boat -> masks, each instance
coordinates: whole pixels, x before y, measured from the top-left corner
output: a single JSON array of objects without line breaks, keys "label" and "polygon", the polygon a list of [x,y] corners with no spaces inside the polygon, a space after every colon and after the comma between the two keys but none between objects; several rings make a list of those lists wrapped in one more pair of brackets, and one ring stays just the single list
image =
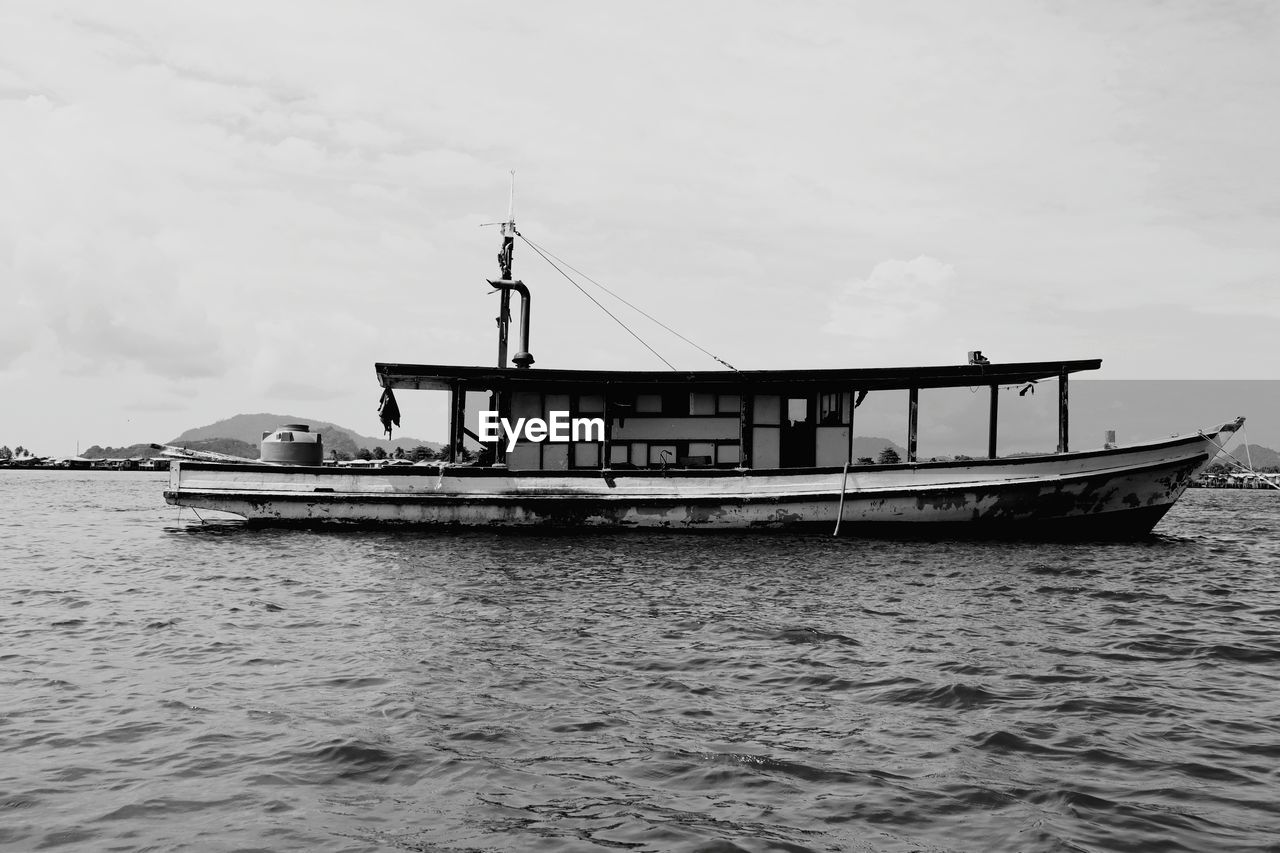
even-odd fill
[{"label": "boat", "polygon": [[[262,461],[175,458],[165,498],[174,505],[232,513],[256,525],[395,525],[583,529],[750,530],[816,530],[840,535],[1124,539],[1147,536],[1243,422],[1243,417],[1208,430],[1152,442],[1072,451],[1069,445],[1069,377],[1101,368],[1101,359],[993,363],[975,351],[964,364],[917,367],[792,370],[619,371],[534,368],[529,341],[531,305],[530,289],[512,275],[514,219],[503,224],[500,276],[488,283],[500,295],[497,365],[488,366],[376,363],[384,426],[400,421],[395,391],[436,391],[450,394],[447,458],[432,464],[358,469],[322,465],[322,439],[293,424],[264,437]],[[917,424],[920,392],[956,387],[989,390],[988,457],[929,461],[917,458]],[[1058,390],[1057,446],[1053,452],[1005,457],[996,454],[1000,392],[1054,379]],[[852,455],[857,409],[868,394],[907,391],[907,458],[868,464]],[[507,363],[511,294],[520,296],[520,348]],[[466,401],[480,392],[489,406],[469,422]],[[478,452],[463,449],[468,438]]]}]

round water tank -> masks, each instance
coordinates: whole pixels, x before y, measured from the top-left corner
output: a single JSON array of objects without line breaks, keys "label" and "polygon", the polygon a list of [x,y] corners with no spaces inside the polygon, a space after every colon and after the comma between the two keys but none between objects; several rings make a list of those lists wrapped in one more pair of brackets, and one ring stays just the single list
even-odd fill
[{"label": "round water tank", "polygon": [[264,436],[260,446],[260,458],[262,462],[277,464],[320,466],[323,460],[323,447],[321,434],[311,432],[306,424],[287,424]]}]

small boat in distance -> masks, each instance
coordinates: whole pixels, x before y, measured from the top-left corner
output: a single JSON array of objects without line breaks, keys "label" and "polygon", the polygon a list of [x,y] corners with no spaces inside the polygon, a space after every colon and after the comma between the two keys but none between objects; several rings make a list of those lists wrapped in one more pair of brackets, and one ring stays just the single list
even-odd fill
[{"label": "small boat in distance", "polygon": [[[1100,368],[1100,359],[993,364],[975,352],[965,365],[805,370],[623,371],[539,369],[529,351],[530,293],[511,273],[515,225],[510,219],[504,225],[499,278],[488,282],[500,294],[497,367],[377,363],[374,372],[383,392],[384,426],[399,419],[394,391],[433,390],[450,394],[448,458],[438,463],[362,470],[321,466],[319,437],[307,435],[305,425],[289,425],[264,438],[264,462],[173,461],[166,498],[170,504],[235,513],[256,525],[346,524],[594,528],[817,530],[845,535],[975,536],[1041,538],[1131,538],[1147,534],[1222,449],[1221,437],[1240,428],[1243,417],[1207,431],[1146,443],[1076,452],[1068,449],[1069,375]],[[917,460],[917,411],[921,390],[986,386],[990,394],[988,458],[946,461]],[[996,448],[1000,388],[1045,380],[1058,382],[1058,441],[1054,453],[998,457]],[[868,394],[889,390],[908,391],[906,459],[885,464],[856,464],[852,443],[858,406]],[[507,361],[511,293],[521,296],[520,350]],[[480,391],[488,397],[477,431],[467,428],[467,397]],[[468,437],[480,450],[470,462],[462,448]],[[283,451],[267,443],[305,439]]]}]

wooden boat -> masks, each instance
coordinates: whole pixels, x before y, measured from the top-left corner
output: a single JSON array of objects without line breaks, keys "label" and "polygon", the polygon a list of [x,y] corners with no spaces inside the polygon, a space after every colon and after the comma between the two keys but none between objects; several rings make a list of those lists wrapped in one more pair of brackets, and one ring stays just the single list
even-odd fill
[{"label": "wooden boat", "polygon": [[[1100,368],[1101,360],[992,364],[978,356],[963,365],[879,369],[662,372],[534,369],[529,351],[529,292],[510,272],[512,223],[505,223],[500,278],[489,282],[501,294],[497,367],[376,364],[376,377],[392,407],[396,390],[444,390],[451,395],[448,462],[369,470],[255,462],[173,461],[166,499],[176,505],[234,513],[254,523],[311,525],[329,523],[588,528],[743,529],[812,529],[849,535],[978,536],[1125,538],[1147,534],[1220,450],[1222,436],[1239,428],[1243,418],[1199,433],[1142,444],[1080,452],[1068,448],[1068,380],[1072,373]],[[986,386],[990,392],[989,458],[939,462],[916,459],[917,405],[922,389]],[[1002,458],[996,454],[999,388],[1057,379],[1058,439],[1055,453]],[[852,439],[858,404],[865,395],[888,390],[909,392],[907,459],[891,464],[855,464]],[[490,409],[500,418],[555,420],[556,413],[599,426],[597,431],[554,442],[525,431],[523,439],[486,441],[476,462],[463,461],[464,440],[481,438],[467,426],[467,394],[488,393]],[[507,366],[508,303],[513,292],[521,296],[521,349]]]}]

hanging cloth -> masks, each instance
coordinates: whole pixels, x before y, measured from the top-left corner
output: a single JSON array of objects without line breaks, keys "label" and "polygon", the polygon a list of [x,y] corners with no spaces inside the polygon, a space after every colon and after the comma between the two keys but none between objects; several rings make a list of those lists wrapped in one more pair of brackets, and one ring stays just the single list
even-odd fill
[{"label": "hanging cloth", "polygon": [[388,439],[391,438],[393,424],[398,428],[400,424],[400,412],[392,389],[388,387],[383,389],[378,408],[378,414]]}]

